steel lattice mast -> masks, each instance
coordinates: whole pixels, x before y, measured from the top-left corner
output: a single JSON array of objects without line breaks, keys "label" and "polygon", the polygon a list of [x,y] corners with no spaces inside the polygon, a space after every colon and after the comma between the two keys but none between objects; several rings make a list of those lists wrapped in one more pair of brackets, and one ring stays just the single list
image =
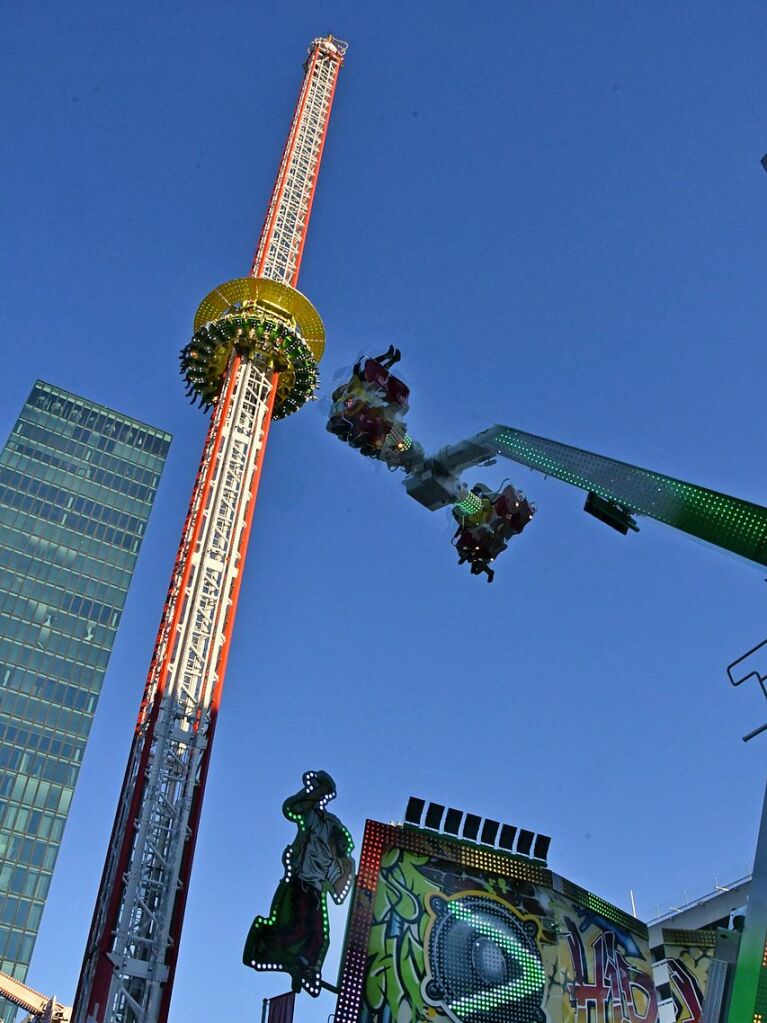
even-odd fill
[{"label": "steel lattice mast", "polygon": [[324,325],[310,302],[295,290],[336,82],[347,45],[329,36],[311,43],[303,82],[249,277],[223,284],[204,299],[195,319],[195,335],[180,357],[191,394],[213,409],[143,695],[86,950],[73,1013],[75,1023],[153,1023],[167,1019],[199,820],[248,541],[270,422],[293,412],[312,395],[316,382],[316,366],[324,347]]}]

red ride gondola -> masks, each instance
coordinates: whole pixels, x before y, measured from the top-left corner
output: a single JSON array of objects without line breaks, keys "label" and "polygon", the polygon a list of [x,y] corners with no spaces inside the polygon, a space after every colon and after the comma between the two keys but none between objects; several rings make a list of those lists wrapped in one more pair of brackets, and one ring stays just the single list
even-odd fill
[{"label": "red ride gondola", "polygon": [[472,574],[486,574],[488,582],[493,582],[494,570],[489,566],[507,547],[507,541],[521,532],[534,515],[536,510],[522,493],[509,484],[496,493],[482,483],[476,485],[451,509],[458,526],[452,541],[459,555],[459,564],[469,562]]},{"label": "red ride gondola", "polygon": [[359,450],[364,456],[388,460],[386,456],[400,444],[406,433],[403,416],[408,412],[409,388],[388,370],[402,358],[399,350],[392,346],[379,357],[362,359],[355,365],[350,380],[332,393],[333,403],[327,425],[328,431]]}]

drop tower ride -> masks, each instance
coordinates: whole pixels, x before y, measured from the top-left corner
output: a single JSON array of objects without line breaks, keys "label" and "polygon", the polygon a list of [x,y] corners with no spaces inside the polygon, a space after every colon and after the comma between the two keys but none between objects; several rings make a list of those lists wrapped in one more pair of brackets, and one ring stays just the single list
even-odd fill
[{"label": "drop tower ride", "polygon": [[213,410],[148,673],[91,926],[72,1017],[75,1023],[153,1023],[167,1020],[196,839],[246,553],[270,423],[297,410],[312,396],[317,380],[317,365],[324,348],[324,325],[311,303],[295,290],[336,83],[347,45],[329,35],[311,43],[302,86],[249,276],[222,284],[203,300],[195,317],[194,336],[181,355],[181,368],[191,396]]}]

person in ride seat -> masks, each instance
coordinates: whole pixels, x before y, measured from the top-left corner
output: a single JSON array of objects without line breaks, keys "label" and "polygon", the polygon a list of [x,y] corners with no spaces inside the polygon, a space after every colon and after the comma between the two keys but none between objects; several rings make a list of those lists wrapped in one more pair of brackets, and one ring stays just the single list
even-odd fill
[{"label": "person in ride seat", "polygon": [[389,411],[392,418],[396,415],[404,415],[408,409],[409,389],[401,380],[390,373],[389,369],[401,359],[401,352],[391,345],[388,350],[380,356],[366,359],[362,371],[362,376],[366,384],[392,407]]},{"label": "person in ride seat", "polygon": [[452,512],[459,526],[453,539],[459,556],[459,565],[469,561],[472,574],[486,573],[489,582],[493,582],[494,572],[488,565],[506,545],[497,538],[492,522],[499,520],[491,499],[495,496],[485,485],[480,483],[475,485],[465,497],[453,507]]},{"label": "person in ride seat", "polygon": [[[395,364],[401,360],[401,354],[400,350],[390,345],[386,352],[376,357],[366,359],[366,363],[372,363],[377,365],[380,371],[386,372]],[[361,362],[358,361],[353,368],[353,373],[358,376],[362,376],[363,372],[361,366]],[[371,372],[373,371],[371,366]]]},{"label": "person in ride seat", "polygon": [[471,574],[480,574],[484,572],[487,576],[488,582],[492,582],[495,573],[488,565],[506,548],[506,544],[499,540],[488,526],[476,526],[459,531],[455,539],[455,544],[459,557],[459,565],[469,561]]},{"label": "person in ride seat", "polygon": [[347,383],[333,392],[332,398],[334,403],[327,426],[328,430],[358,449],[367,456],[378,458],[396,422],[402,424],[402,418],[408,407],[409,390],[403,382],[390,374],[389,368],[401,359],[401,352],[391,344],[387,351],[376,357],[358,361],[354,366],[351,378]]},{"label": "person in ride seat", "polygon": [[489,566],[507,547],[507,540],[521,531],[534,514],[534,509],[523,495],[510,485],[497,492],[478,482],[453,506],[452,513],[458,525],[453,541],[459,555],[459,564],[469,561],[472,574],[486,574],[490,583],[495,574]]},{"label": "person in ride seat", "polygon": [[391,429],[391,424],[386,420],[383,408],[366,405],[355,416],[353,420],[353,437],[350,443],[359,449],[362,454],[373,458],[380,452]]},{"label": "person in ride seat", "polygon": [[332,406],[326,429],[346,442],[355,434],[355,421],[360,412],[366,407],[368,397],[362,377],[357,373],[355,366],[355,371],[347,382],[338,387],[331,395]]},{"label": "person in ride seat", "polygon": [[509,484],[500,493],[494,502],[494,508],[498,516],[503,522],[503,534],[508,537],[521,532],[533,516],[534,510],[525,496]]}]

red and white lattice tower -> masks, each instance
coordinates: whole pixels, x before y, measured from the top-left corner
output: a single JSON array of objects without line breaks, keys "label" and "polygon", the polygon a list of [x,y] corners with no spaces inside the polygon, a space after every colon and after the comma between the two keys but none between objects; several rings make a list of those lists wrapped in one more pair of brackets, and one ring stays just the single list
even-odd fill
[{"label": "red and white lattice tower", "polygon": [[213,410],[152,657],[86,949],[73,1014],[74,1023],[153,1023],[167,1019],[204,791],[250,531],[270,422],[296,411],[314,392],[317,363],[324,347],[324,325],[309,301],[295,290],[336,83],[347,45],[329,36],[312,42],[303,82],[250,275],[220,286],[203,301],[196,316],[194,337],[181,356],[182,370],[192,393]]}]

